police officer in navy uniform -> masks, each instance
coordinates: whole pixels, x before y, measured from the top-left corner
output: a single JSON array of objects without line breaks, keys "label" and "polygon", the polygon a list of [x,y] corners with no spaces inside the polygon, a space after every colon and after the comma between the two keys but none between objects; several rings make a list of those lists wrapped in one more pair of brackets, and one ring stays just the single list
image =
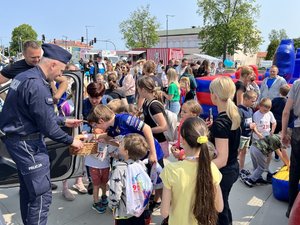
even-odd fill
[{"label": "police officer in navy uniform", "polygon": [[67,51],[56,45],[50,44],[43,44],[42,46],[44,53],[43,57],[37,66],[18,75],[12,80],[0,117],[0,130],[5,135],[2,139],[5,144],[7,149],[17,166],[20,183],[20,204],[21,214],[24,225],[45,225],[47,222],[47,216],[52,199],[50,177],[50,164],[47,150],[44,139],[46,137],[58,142],[70,145],[77,149],[83,148],[83,144],[80,140],[74,139],[62,130],[59,125],[64,125],[68,127],[76,127],[80,125],[82,121],[75,119],[67,119],[56,116],[53,105],[53,99],[50,90],[50,86],[49,82],[53,81],[56,77],[62,76],[62,71],[64,70],[67,63],[71,58],[71,54]]}]

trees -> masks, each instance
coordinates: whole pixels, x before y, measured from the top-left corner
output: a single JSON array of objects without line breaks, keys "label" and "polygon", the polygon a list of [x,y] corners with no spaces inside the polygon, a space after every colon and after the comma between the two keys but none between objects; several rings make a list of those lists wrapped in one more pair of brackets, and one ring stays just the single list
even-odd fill
[{"label": "trees", "polygon": [[277,31],[278,30],[272,29],[269,35],[269,39],[271,43],[273,40],[277,40],[281,41],[283,39],[288,39],[288,37],[286,33],[285,29],[281,29]]},{"label": "trees", "polygon": [[158,22],[156,21],[156,17],[151,17],[149,10],[149,5],[145,6],[147,7],[142,7],[133,12],[130,16],[130,18],[120,23],[119,27],[125,41],[126,47],[131,48],[146,48],[153,47],[159,41],[159,37],[157,31],[160,26]]},{"label": "trees", "polygon": [[198,0],[198,11],[199,15],[203,15],[204,26],[202,30],[200,31],[199,36],[202,41],[201,47],[202,51],[210,55],[217,56],[223,56],[223,60],[225,60],[227,54],[233,55],[237,50],[241,50],[245,53],[253,53],[257,51],[259,46],[262,42],[261,33],[255,26],[255,18],[259,13],[259,7],[254,4],[256,0]]},{"label": "trees", "polygon": [[265,58],[267,60],[273,60],[273,58],[278,46],[279,46],[280,41],[277,39],[275,39],[271,41],[267,49],[267,54]]},{"label": "trees", "polygon": [[38,36],[34,29],[29,25],[27,24],[23,24],[15,28],[14,29],[12,32],[12,41],[10,47],[12,53],[15,54],[22,51],[22,45],[25,41],[30,40],[37,40],[37,36]]},{"label": "trees", "polygon": [[266,58],[264,59],[269,60],[273,60],[273,58],[278,46],[279,46],[281,40],[284,39],[288,39],[288,37],[286,33],[285,29],[281,29],[277,31],[278,30],[272,29],[269,35],[270,44],[268,45]]}]

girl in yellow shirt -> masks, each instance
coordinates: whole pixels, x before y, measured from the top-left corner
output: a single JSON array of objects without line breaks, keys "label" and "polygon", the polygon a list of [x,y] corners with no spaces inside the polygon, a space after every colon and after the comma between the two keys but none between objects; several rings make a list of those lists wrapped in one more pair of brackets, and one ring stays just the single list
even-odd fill
[{"label": "girl in yellow shirt", "polygon": [[186,156],[185,160],[167,164],[160,175],[163,181],[164,186],[161,207],[161,215],[165,218],[169,217],[169,225],[181,225],[185,224],[194,225],[214,225],[217,223],[218,213],[223,210],[223,202],[221,190],[219,184],[221,180],[222,176],[215,164],[210,161],[209,153],[207,144],[208,140],[207,136],[208,132],[207,126],[203,120],[199,118],[187,118],[182,125],[180,133],[182,138],[182,144],[185,150]]}]

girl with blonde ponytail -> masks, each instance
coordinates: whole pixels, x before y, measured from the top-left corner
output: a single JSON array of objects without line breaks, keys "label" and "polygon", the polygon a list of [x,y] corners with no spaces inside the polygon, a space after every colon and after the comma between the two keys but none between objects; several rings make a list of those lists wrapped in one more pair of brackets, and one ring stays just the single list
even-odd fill
[{"label": "girl with blonde ponytail", "polygon": [[180,132],[182,139],[182,144],[185,150],[186,158],[182,161],[167,164],[160,175],[164,184],[163,191],[163,196],[161,206],[161,215],[165,218],[169,217],[168,221],[170,225],[217,225],[218,212],[221,212],[223,208],[223,201],[220,187],[220,183],[222,176],[215,164],[211,162],[208,147],[208,129],[204,121],[198,117],[193,117],[185,120],[182,125]]},{"label": "girl with blonde ponytail", "polygon": [[240,123],[241,119],[237,107],[232,100],[236,90],[235,85],[231,78],[227,77],[218,77],[212,81],[210,85],[211,99],[214,105],[216,105],[218,110],[218,115],[211,128],[211,141],[215,144],[218,154],[216,158],[212,160],[220,170],[223,176],[220,186],[222,191],[224,204],[224,209],[218,216],[218,225],[227,225],[232,224],[232,217],[228,201],[229,194],[233,184],[237,180],[239,173],[239,165],[237,159],[240,140]]}]

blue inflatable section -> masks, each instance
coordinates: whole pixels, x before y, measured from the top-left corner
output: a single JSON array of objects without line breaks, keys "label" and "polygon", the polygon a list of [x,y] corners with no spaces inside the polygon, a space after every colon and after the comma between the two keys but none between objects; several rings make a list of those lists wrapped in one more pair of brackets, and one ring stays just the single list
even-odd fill
[{"label": "blue inflatable section", "polygon": [[293,78],[299,78],[300,76],[300,48],[297,48],[295,60],[295,65],[294,69]]},{"label": "blue inflatable section", "polygon": [[294,43],[292,39],[284,39],[286,40],[281,40],[280,45],[279,45],[275,54],[275,64],[279,69],[279,75],[283,77],[288,81],[292,78],[294,72],[295,62],[295,56]]},{"label": "blue inflatable section", "polygon": [[196,91],[199,92],[203,92],[210,93],[209,87],[211,82],[211,80],[204,80],[196,79],[197,84],[197,88]]},{"label": "blue inflatable section", "polygon": [[[288,196],[289,182],[285,180],[277,179],[273,177],[272,180],[272,186],[273,194],[276,199],[282,201],[286,201],[287,203],[289,198]],[[300,190],[300,185],[299,183],[298,189]]]}]

